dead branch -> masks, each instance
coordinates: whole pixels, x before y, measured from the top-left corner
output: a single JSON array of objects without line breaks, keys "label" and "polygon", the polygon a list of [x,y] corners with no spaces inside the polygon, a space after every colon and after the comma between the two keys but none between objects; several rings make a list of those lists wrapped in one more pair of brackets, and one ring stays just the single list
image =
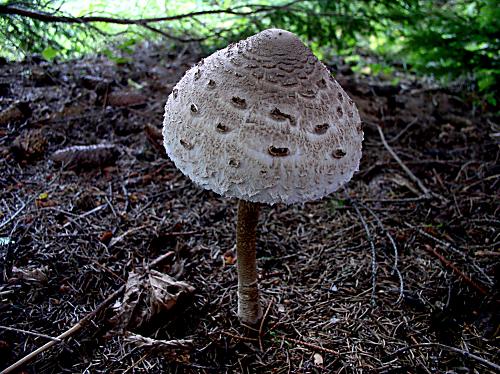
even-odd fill
[{"label": "dead branch", "polygon": [[[76,17],[64,15],[56,15],[46,12],[28,9],[7,5],[0,5],[0,14],[13,15],[29,18],[44,22],[51,23],[81,24],[102,22],[107,23],[126,25],[136,25],[143,26],[151,23],[155,23],[167,21],[173,21],[200,16],[225,14],[228,15],[245,16],[288,8],[293,5],[305,1],[303,0],[296,0],[285,4],[273,6],[259,5],[254,5],[250,4],[233,8],[217,9],[199,11],[169,16],[149,18],[142,18],[136,19],[101,16],[86,16]],[[238,11],[240,8],[255,7],[255,9],[248,11]]]},{"label": "dead branch", "polygon": [[[101,35],[109,35],[92,24],[99,22],[124,25],[135,25],[156,33],[170,39],[184,43],[195,42],[200,42],[210,38],[217,37],[229,29],[213,30],[208,36],[182,38],[166,32],[160,28],[150,25],[155,23],[176,21],[189,18],[194,19],[199,16],[222,15],[228,15],[244,17],[290,8],[293,5],[307,0],[295,0],[285,4],[276,5],[249,4],[231,8],[206,10],[187,13],[170,16],[147,18],[140,18],[136,19],[105,16],[86,16],[76,17],[59,13],[59,8],[52,13],[35,9],[29,9],[14,5],[0,5],[0,14],[18,16],[35,20],[47,23],[55,23],[85,25]],[[253,10],[245,11],[239,11],[244,8],[250,8]]]}]

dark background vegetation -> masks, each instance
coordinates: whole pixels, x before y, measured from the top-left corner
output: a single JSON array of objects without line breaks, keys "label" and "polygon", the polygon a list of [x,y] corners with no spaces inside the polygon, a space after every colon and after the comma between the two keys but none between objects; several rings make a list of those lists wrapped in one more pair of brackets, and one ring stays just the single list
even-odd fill
[{"label": "dark background vegetation", "polygon": [[[164,2],[164,13],[154,17],[172,17],[164,21],[146,22],[138,16],[138,11],[130,10],[130,14],[115,15],[109,6],[105,15],[114,18],[139,20],[112,31],[106,23],[92,22],[74,18],[60,9],[64,1],[45,0],[9,1],[0,2],[0,30],[2,34],[1,49],[5,56],[20,58],[25,54],[40,53],[47,59],[72,57],[88,53],[102,53],[118,62],[126,62],[132,46],[142,40],[158,40],[159,36],[179,41],[199,40],[207,52],[270,27],[284,28],[297,34],[307,42],[320,57],[343,56],[354,66],[371,74],[387,73],[395,66],[414,73],[431,75],[448,84],[458,79],[467,91],[475,91],[491,105],[495,106],[499,83],[500,9],[496,0],[341,0],[249,1],[229,0]],[[195,3],[198,14],[171,11],[173,4]],[[376,62],[364,58],[367,54],[377,56]],[[28,17],[15,10],[30,11]],[[94,11],[89,16],[103,15]],[[121,54],[110,48],[113,44]],[[48,17],[39,17],[42,13]]]}]

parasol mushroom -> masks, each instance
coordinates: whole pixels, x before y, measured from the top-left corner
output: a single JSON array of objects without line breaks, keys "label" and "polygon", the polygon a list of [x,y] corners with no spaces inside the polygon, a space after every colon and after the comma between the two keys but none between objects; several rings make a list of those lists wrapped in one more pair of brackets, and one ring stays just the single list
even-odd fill
[{"label": "parasol mushroom", "polygon": [[260,204],[295,203],[317,200],[331,193],[350,180],[359,165],[363,135],[360,119],[355,105],[331,75],[329,71],[293,33],[278,29],[269,29],[214,53],[191,68],[175,86],[166,103],[163,133],[167,154],[181,171],[200,186],[224,196],[239,199],[237,231],[238,301],[238,316],[243,323],[256,324],[262,316],[259,300],[256,265],[256,231]]}]

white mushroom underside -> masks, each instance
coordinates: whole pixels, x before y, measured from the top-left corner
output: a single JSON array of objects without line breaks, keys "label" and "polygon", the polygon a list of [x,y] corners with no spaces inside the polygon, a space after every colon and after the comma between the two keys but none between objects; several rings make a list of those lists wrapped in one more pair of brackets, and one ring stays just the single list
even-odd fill
[{"label": "white mushroom underside", "polygon": [[272,29],[263,32],[213,54],[188,71],[175,87],[166,104],[163,133],[166,152],[181,171],[199,185],[225,196],[272,204],[280,202],[288,204],[319,199],[329,194],[351,179],[354,172],[358,170],[363,136],[360,119],[355,105],[331,75],[328,70],[295,35],[283,30]]}]

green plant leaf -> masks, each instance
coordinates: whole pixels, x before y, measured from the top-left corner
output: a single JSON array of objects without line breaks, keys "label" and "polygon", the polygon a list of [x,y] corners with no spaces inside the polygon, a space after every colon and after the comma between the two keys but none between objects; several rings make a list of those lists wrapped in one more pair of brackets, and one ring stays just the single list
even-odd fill
[{"label": "green plant leaf", "polygon": [[48,61],[52,61],[59,53],[59,51],[50,46],[47,46],[41,53],[43,58]]}]

